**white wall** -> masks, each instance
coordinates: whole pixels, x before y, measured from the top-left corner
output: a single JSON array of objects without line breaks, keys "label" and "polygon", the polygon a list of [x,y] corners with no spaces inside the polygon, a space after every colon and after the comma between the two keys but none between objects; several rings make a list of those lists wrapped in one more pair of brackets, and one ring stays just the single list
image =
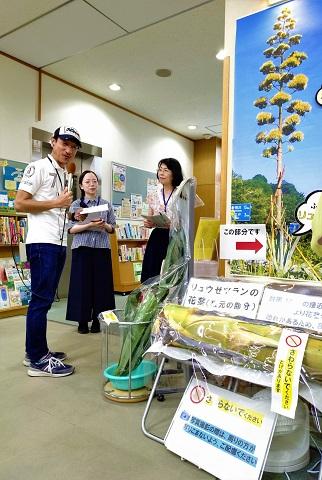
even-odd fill
[{"label": "white wall", "polygon": [[36,121],[37,107],[37,94],[38,72],[0,55],[0,158],[26,162],[31,161],[31,127],[53,132],[58,126],[65,124],[75,126],[79,131],[84,142],[102,147],[102,162],[96,160],[95,164],[102,178],[102,196],[110,200],[110,182],[111,161],[154,172],[160,159],[169,156],[179,159],[186,177],[192,175],[193,167],[193,142],[113,106],[44,75],[42,79],[42,118],[40,122]]}]

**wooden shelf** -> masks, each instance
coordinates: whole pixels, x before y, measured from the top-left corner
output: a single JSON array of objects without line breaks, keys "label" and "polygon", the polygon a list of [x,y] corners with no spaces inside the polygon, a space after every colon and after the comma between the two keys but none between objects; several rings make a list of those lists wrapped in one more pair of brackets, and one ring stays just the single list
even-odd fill
[{"label": "wooden shelf", "polygon": [[120,264],[125,263],[131,262],[134,263],[142,263],[143,260],[126,260],[122,261],[122,260],[120,261],[119,259],[119,263],[122,263]]},{"label": "wooden shelf", "polygon": [[128,293],[140,286],[140,282],[135,281],[134,274],[133,263],[143,262],[141,260],[134,260],[120,261],[118,253],[118,246],[121,245],[128,244],[130,248],[134,247],[136,245],[141,246],[147,243],[148,239],[118,239],[115,233],[110,235],[111,250],[112,264],[113,273],[114,291],[122,293]]},{"label": "wooden shelf", "polygon": [[26,314],[28,307],[28,306],[24,305],[26,306],[18,306],[5,308],[1,308],[0,311],[0,319],[3,318],[12,317],[10,316],[24,315]]},{"label": "wooden shelf", "polygon": [[4,216],[17,217],[27,217],[27,213],[20,213],[20,212],[18,213],[14,211],[12,213],[7,211],[1,211],[1,208],[0,210],[0,216]]}]

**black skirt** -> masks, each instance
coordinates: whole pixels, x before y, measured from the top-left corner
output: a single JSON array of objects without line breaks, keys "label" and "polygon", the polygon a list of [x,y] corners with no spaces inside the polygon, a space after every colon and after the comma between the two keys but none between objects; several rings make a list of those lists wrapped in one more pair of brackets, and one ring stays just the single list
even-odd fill
[{"label": "black skirt", "polygon": [[115,309],[115,304],[113,280],[111,257],[111,251],[107,248],[98,248],[80,247],[72,250],[72,257],[70,281],[67,308],[66,319],[72,321],[84,324],[93,320],[97,319],[98,314],[105,310]]},{"label": "black skirt", "polygon": [[161,228],[154,228],[147,243],[147,244],[143,260],[141,278],[141,282],[143,282],[150,278],[154,277],[160,274],[162,262],[166,256],[167,250],[169,243],[169,229]]}]

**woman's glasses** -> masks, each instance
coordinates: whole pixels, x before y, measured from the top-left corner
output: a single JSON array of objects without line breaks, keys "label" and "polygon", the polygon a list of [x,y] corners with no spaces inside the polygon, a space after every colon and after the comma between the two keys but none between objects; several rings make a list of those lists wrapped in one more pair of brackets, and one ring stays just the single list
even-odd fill
[{"label": "woman's glasses", "polygon": [[98,181],[96,180],[85,180],[83,183],[83,184],[88,185],[92,184],[94,185],[98,184]]}]

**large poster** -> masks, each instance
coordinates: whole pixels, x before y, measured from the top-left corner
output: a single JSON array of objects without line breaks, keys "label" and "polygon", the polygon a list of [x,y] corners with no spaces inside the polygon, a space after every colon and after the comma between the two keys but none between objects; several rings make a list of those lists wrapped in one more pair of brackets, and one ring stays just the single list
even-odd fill
[{"label": "large poster", "polygon": [[310,246],[311,235],[308,227],[302,236],[301,223],[307,211],[298,208],[313,191],[322,190],[322,178],[319,172],[322,161],[322,145],[319,134],[322,122],[322,107],[319,102],[322,79],[320,64],[322,56],[321,27],[322,4],[321,0],[293,0],[241,19],[237,21],[235,75],[233,159],[232,190],[232,221],[242,223],[235,215],[234,205],[248,205],[250,214],[244,221],[259,224],[266,223],[268,251],[266,262],[231,262],[232,272],[315,280],[322,278],[322,270],[314,267],[321,261],[312,252]]},{"label": "large poster", "polygon": [[17,189],[22,178],[23,172],[26,166],[26,163],[18,162],[10,160],[4,159],[0,159],[0,211],[3,212],[14,209],[14,202],[16,194]]}]

